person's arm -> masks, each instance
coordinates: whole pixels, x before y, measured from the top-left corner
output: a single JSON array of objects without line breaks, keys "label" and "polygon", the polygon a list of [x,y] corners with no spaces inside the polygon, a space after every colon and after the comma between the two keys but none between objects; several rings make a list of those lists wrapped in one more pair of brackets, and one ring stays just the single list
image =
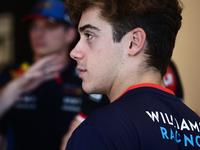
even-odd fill
[{"label": "person's arm", "polygon": [[66,134],[63,136],[61,144],[60,150],[65,150],[67,143],[69,139],[74,131],[82,122],[82,120],[83,122],[85,118],[78,114],[78,115],[75,116],[73,120],[72,120],[68,130]]},{"label": "person's arm", "polygon": [[106,95],[98,94],[90,94],[86,100],[82,107],[82,112],[81,112],[75,116],[75,117],[72,121],[68,129],[67,133],[63,136],[60,150],[65,150],[66,145],[70,137],[75,129],[86,119],[89,114],[93,112],[93,111],[103,107],[109,104],[110,102]]},{"label": "person's arm", "polygon": [[52,55],[41,59],[31,66],[28,70],[18,77],[14,79],[7,84],[2,88],[0,90],[0,119],[4,113],[15,103],[17,97],[26,92],[28,92],[34,89],[39,86],[42,82],[49,80],[58,76],[60,71],[60,70],[64,68],[64,61],[63,57],[56,55]]}]

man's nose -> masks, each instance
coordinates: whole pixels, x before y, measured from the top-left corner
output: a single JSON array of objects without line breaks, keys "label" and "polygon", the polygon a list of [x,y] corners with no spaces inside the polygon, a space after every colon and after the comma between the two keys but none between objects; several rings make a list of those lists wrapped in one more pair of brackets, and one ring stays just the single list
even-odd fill
[{"label": "man's nose", "polygon": [[79,44],[78,42],[74,49],[70,52],[70,57],[73,59],[77,61],[78,60],[82,59],[84,55],[82,50],[81,49],[80,45]]}]

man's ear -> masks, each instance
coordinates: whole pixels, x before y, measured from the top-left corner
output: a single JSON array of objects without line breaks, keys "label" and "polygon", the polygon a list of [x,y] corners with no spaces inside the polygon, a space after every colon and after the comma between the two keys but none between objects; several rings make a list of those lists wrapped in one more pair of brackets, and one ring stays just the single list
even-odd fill
[{"label": "man's ear", "polygon": [[76,28],[72,27],[71,27],[66,31],[66,35],[65,39],[66,37],[66,42],[71,44],[72,43],[76,40],[77,36],[77,32]]},{"label": "man's ear", "polygon": [[129,46],[128,53],[130,56],[134,56],[140,52],[143,48],[145,44],[146,36],[146,35],[145,31],[141,28],[136,28],[134,29],[128,33],[129,35]]}]

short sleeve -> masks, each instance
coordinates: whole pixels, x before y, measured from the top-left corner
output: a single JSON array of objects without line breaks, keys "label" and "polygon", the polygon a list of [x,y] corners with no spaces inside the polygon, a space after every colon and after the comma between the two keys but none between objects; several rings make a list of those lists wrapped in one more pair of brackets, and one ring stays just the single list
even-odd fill
[{"label": "short sleeve", "polygon": [[[111,137],[102,131],[99,131],[97,128],[89,126],[85,126],[78,128],[72,135],[67,144],[66,150],[110,150],[119,149],[119,146],[117,149],[114,145],[114,142]],[[116,143],[115,144],[116,146]]]}]

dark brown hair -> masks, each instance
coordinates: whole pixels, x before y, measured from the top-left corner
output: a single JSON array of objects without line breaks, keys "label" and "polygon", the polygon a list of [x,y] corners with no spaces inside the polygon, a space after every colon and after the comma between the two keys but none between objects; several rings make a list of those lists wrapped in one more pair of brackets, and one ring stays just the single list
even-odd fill
[{"label": "dark brown hair", "polygon": [[181,22],[182,18],[181,16],[182,8],[182,3],[178,0],[66,0],[66,5],[68,9],[71,20],[76,23],[80,22],[81,15],[83,11],[92,6],[98,6],[101,10],[101,14],[109,24],[111,24],[113,32],[113,38],[115,42],[120,42],[123,36],[127,33],[135,28],[140,27],[146,32],[148,44],[148,47],[145,52],[148,56],[147,63],[148,66],[154,67],[161,72],[161,75],[164,76],[166,72],[167,67],[171,58],[175,43],[176,36],[181,26]]}]

